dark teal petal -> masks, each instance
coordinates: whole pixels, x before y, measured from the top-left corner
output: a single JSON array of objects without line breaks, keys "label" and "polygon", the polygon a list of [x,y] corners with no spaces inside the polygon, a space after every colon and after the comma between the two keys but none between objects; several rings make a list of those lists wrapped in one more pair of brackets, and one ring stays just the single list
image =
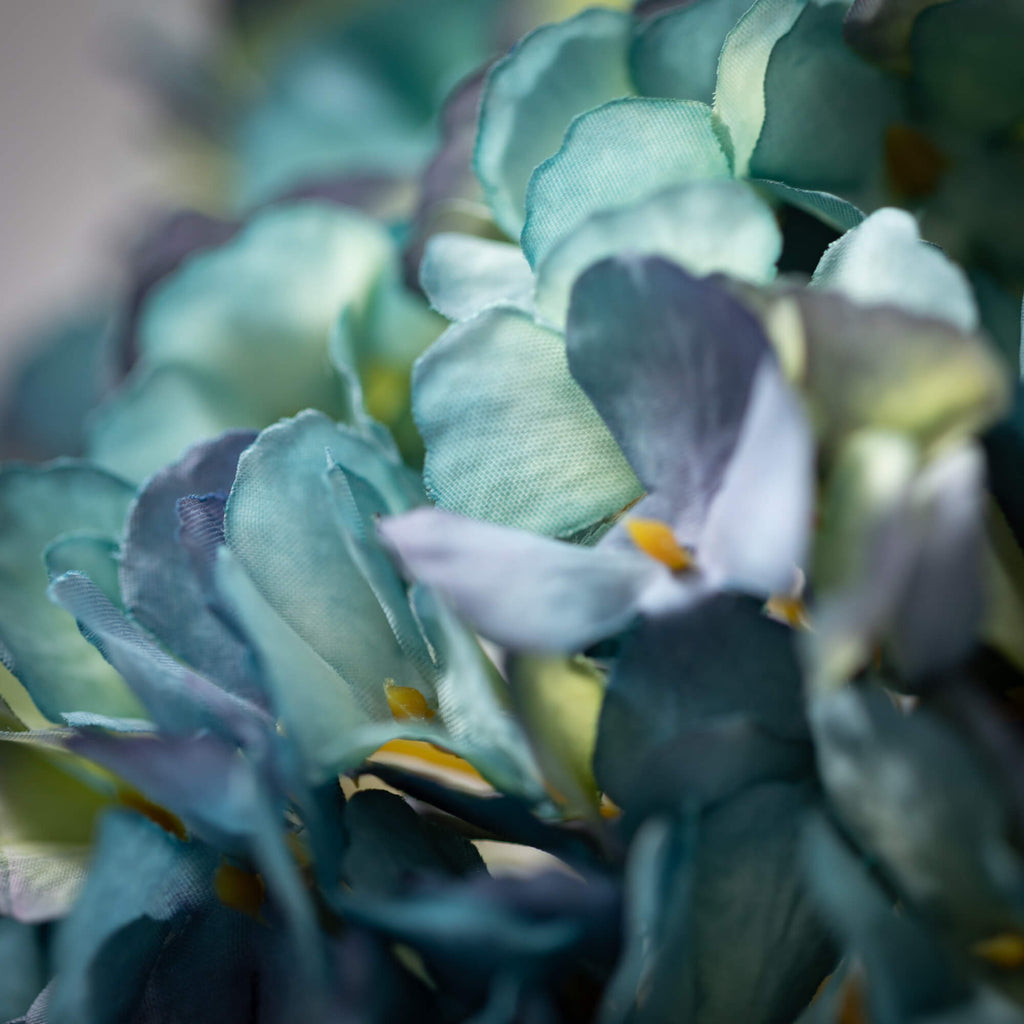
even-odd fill
[{"label": "dark teal petal", "polygon": [[494,308],[449,329],[416,365],[413,380],[414,412],[427,449],[423,480],[435,502],[455,512],[558,536],[570,536],[614,515],[639,495],[639,485],[615,442],[567,370],[564,340],[516,309]]},{"label": "dark teal petal", "polygon": [[711,105],[714,95],[720,51],[728,34],[750,5],[749,0],[697,0],[661,14],[643,23],[634,37],[629,58],[637,90],[641,95],[697,100]]},{"label": "dark teal petal", "polygon": [[883,159],[885,128],[902,114],[899,88],[882,73],[848,50],[842,38],[841,24],[845,9],[842,4],[808,4],[789,32],[774,46],[764,79],[766,118],[750,163],[750,175],[781,181],[798,187],[852,195],[870,194]]},{"label": "dark teal petal", "polygon": [[382,521],[380,530],[383,541],[397,553],[407,575],[431,587],[450,601],[458,614],[488,638],[515,649],[577,651],[624,628],[637,613],[641,593],[667,570],[638,552],[577,546],[502,526],[475,521],[434,509],[426,509]]},{"label": "dark teal petal", "polygon": [[88,711],[115,716],[138,717],[141,709],[124,682],[79,633],[73,618],[50,603],[46,595],[47,573],[43,560],[44,549],[59,536],[80,534],[116,540],[120,535],[134,488],[116,477],[84,463],[58,462],[42,467],[8,466],[0,476],[0,641],[6,650],[5,660],[43,713],[54,722],[65,712]]},{"label": "dark teal petal", "polygon": [[555,243],[589,215],[601,209],[621,206],[667,186],[700,179],[732,177],[732,169],[720,136],[721,127],[706,104],[680,100],[633,98],[613,101],[581,115],[572,123],[559,151],[537,167],[530,179],[526,205],[527,215],[522,235],[523,253],[535,268]]},{"label": "dark teal petal", "polygon": [[483,95],[474,165],[498,225],[512,238],[518,238],[526,215],[527,184],[534,169],[558,150],[568,125],[577,116],[612,99],[632,93],[627,70],[627,50],[630,21],[624,13],[594,8],[564,22],[542,27],[527,37],[491,70]]},{"label": "dark teal petal", "polygon": [[190,449],[182,459],[154,475],[139,493],[131,509],[126,527],[120,573],[125,606],[135,620],[156,636],[173,653],[201,673],[232,692],[254,697],[253,682],[247,678],[246,649],[210,610],[212,595],[196,572],[176,506],[180,499],[217,493],[225,498],[232,485],[239,455],[255,440],[255,432],[232,432]]},{"label": "dark teal petal", "polygon": [[846,14],[843,24],[843,35],[849,45],[867,59],[896,71],[906,71],[909,64],[909,44],[916,17],[927,8],[946,0],[854,0]]},{"label": "dark teal petal", "polygon": [[847,201],[826,192],[797,188],[781,182],[753,178],[753,184],[767,192],[772,196],[801,210],[841,232],[852,229],[864,220],[863,212]]},{"label": "dark teal petal", "polygon": [[49,973],[45,945],[45,936],[41,928],[5,918],[0,920],[0,958],[4,966],[4,975],[0,983],[0,1019],[9,1020],[26,1013],[47,982]]},{"label": "dark teal petal", "polygon": [[668,510],[682,542],[694,542],[710,501],[720,485],[738,438],[758,366],[771,355],[767,339],[754,317],[719,285],[694,278],[678,266],[658,257],[603,260],[580,277],[573,290],[567,330],[569,365],[573,375],[594,404],[647,490],[655,493]]}]

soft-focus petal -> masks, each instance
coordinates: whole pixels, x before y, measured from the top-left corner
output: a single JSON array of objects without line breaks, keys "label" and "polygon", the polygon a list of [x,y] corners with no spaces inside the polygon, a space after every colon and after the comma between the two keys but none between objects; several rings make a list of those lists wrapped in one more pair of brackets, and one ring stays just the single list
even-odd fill
[{"label": "soft-focus petal", "polygon": [[524,39],[490,71],[482,100],[475,166],[497,224],[510,236],[517,239],[525,221],[527,186],[534,168],[557,151],[570,122],[578,115],[612,99],[632,93],[627,70],[627,49],[631,19],[624,13],[599,8],[588,10],[565,22],[544,26]]},{"label": "soft-focus petal", "polygon": [[753,316],[717,284],[696,279],[676,265],[658,257],[607,259],[591,268],[575,283],[567,332],[570,369],[615,436],[644,486],[670,510],[679,541],[693,543],[712,496],[720,485],[738,438],[758,365],[770,352],[766,336]]},{"label": "soft-focus petal", "polygon": [[420,283],[433,308],[451,320],[467,319],[487,307],[503,301],[528,310],[532,302],[533,274],[517,245],[452,233],[441,233],[432,237],[426,247],[420,270]]},{"label": "soft-focus petal", "polygon": [[812,281],[815,286],[838,292],[855,301],[867,304],[893,305],[921,315],[939,317],[968,332],[978,328],[978,312],[969,282],[961,269],[945,257],[940,250],[922,241],[914,217],[903,211],[888,208],[877,211],[830,246],[816,268]]},{"label": "soft-focus petal", "polygon": [[522,235],[522,250],[533,267],[537,267],[554,244],[590,214],[602,209],[620,206],[671,185],[695,180],[731,177],[731,165],[718,135],[720,128],[707,105],[693,101],[659,99],[631,98],[613,101],[581,115],[572,123],[558,152],[534,169],[527,192],[527,216]]},{"label": "soft-focus petal", "polygon": [[516,309],[495,308],[450,329],[416,364],[413,385],[415,415],[427,449],[423,479],[430,494],[441,505],[456,512],[558,536],[568,536],[611,517],[639,496],[640,486],[607,429],[567,370],[564,340]]},{"label": "soft-focus petal", "polygon": [[46,596],[47,574],[42,558],[44,548],[58,536],[83,532],[115,539],[120,535],[134,489],[118,478],[84,463],[58,462],[41,467],[9,466],[0,476],[0,641],[6,650],[4,659],[46,717],[56,721],[63,712],[92,711],[115,716],[138,716],[141,708],[122,680],[79,633],[73,618],[50,603]]},{"label": "soft-focus petal", "polygon": [[425,509],[382,521],[380,531],[385,543],[394,550],[408,575],[436,589],[451,602],[456,612],[487,637],[513,649],[567,651],[579,650],[626,627],[636,614],[636,602],[650,582],[668,570],[637,552],[579,547],[506,527],[477,522],[439,510]]},{"label": "soft-focus petal", "polygon": [[748,187],[737,182],[708,181],[675,186],[621,208],[596,212],[551,248],[537,269],[537,313],[560,328],[564,327],[572,286],[581,273],[591,264],[623,252],[658,255],[675,262],[697,277],[718,272],[758,284],[767,283],[775,275],[775,264],[783,247],[781,235],[771,210]]},{"label": "soft-focus petal", "polygon": [[799,399],[784,379],[778,365],[771,357],[764,359],[754,381],[743,425],[719,489],[712,499],[698,546],[698,557],[712,583],[766,596],[789,593],[804,563],[811,531],[816,486],[813,436]]}]

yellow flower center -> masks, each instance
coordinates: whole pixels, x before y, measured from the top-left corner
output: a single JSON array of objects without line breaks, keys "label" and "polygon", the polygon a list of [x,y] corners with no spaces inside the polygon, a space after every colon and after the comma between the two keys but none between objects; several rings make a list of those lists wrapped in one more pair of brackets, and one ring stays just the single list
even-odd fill
[{"label": "yellow flower center", "polygon": [[634,517],[625,521],[624,527],[635,546],[649,556],[667,567],[674,572],[684,572],[694,568],[694,561],[691,554],[678,543],[670,527],[660,520]]},{"label": "yellow flower center", "polygon": [[972,952],[977,956],[995,966],[1007,970],[1014,970],[1024,967],[1024,936],[1018,933],[1007,932],[998,934],[975,944],[972,948]]},{"label": "yellow flower center", "polygon": [[416,688],[398,685],[388,678],[384,684],[386,697],[390,711],[396,720],[414,719],[419,720],[428,720],[434,717],[435,713],[429,706],[424,696]]}]

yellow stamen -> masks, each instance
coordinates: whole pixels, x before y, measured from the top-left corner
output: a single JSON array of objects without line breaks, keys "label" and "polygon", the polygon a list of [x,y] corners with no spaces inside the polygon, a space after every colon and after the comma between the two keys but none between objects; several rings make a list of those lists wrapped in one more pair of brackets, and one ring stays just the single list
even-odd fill
[{"label": "yellow stamen", "polygon": [[386,743],[371,756],[371,760],[386,760],[389,754],[411,758],[481,780],[480,773],[462,758],[426,741],[402,739],[395,739]]},{"label": "yellow stamen", "polygon": [[990,938],[974,944],[972,951],[975,955],[995,966],[1007,970],[1014,970],[1024,967],[1024,936],[1018,933],[1007,932],[998,934]]},{"label": "yellow stamen", "polygon": [[897,123],[889,126],[885,135],[885,157],[890,183],[898,196],[909,199],[921,199],[935,191],[941,178],[950,166],[949,160],[928,136],[907,125]]},{"label": "yellow stamen", "polygon": [[184,824],[177,816],[163,807],[151,801],[135,788],[121,785],[118,789],[118,796],[122,804],[146,817],[167,832],[182,841],[187,841],[188,834]]},{"label": "yellow stamen", "polygon": [[801,598],[790,595],[775,595],[766,602],[764,610],[769,616],[792,627],[805,629],[809,627],[810,621],[807,615],[805,606]]},{"label": "yellow stamen", "polygon": [[600,816],[607,820],[616,820],[622,816],[622,811],[606,794],[602,794],[599,809]]},{"label": "yellow stamen", "polygon": [[259,918],[260,908],[264,900],[266,889],[264,881],[260,875],[243,869],[224,860],[214,876],[214,889],[218,898],[222,904],[246,914],[255,919]]},{"label": "yellow stamen", "polygon": [[634,517],[624,521],[624,526],[632,541],[636,547],[655,560],[665,565],[674,572],[683,572],[693,568],[693,560],[689,552],[679,545],[670,527],[660,520]]},{"label": "yellow stamen", "polygon": [[398,685],[388,678],[385,682],[385,692],[390,711],[396,720],[428,720],[434,717],[435,713],[428,705],[424,696],[416,688]]}]

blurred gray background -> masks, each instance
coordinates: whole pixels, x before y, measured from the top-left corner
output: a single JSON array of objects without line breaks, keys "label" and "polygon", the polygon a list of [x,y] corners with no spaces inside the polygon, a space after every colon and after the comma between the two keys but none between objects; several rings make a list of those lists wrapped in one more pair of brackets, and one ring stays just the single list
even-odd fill
[{"label": "blurred gray background", "polygon": [[0,393],[6,391],[14,361],[29,340],[32,329],[91,295],[118,285],[118,260],[145,213],[176,194],[173,157],[161,136],[153,102],[127,74],[126,39],[130,25],[143,23],[188,46],[202,46],[209,35],[211,0],[0,0]]}]

